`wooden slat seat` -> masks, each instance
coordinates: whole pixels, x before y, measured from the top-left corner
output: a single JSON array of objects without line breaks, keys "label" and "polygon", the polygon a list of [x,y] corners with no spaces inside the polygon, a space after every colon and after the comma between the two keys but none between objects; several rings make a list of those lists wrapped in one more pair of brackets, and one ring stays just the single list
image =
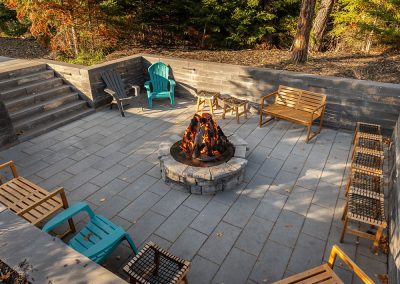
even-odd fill
[{"label": "wooden slat seat", "polygon": [[[68,208],[68,204],[63,187],[59,188],[51,192],[49,192],[23,177],[18,176],[15,165],[12,161],[10,161],[0,166],[0,170],[7,167],[11,168],[14,178],[3,183],[0,182],[0,202],[18,215],[35,225],[37,225],[63,208]],[[75,232],[75,228],[72,220],[69,220],[71,232]]]},{"label": "wooden slat seat", "polygon": [[375,283],[336,245],[333,245],[328,262],[327,264],[323,264],[319,266],[297,274],[273,283],[278,284],[292,284],[296,283],[300,284],[332,284],[342,284],[344,283],[337,275],[333,270],[334,265],[337,256],[342,259],[343,262],[347,264],[350,268],[364,283],[369,284]]},{"label": "wooden slat seat", "polygon": [[[279,86],[277,91],[265,96],[261,100],[260,121],[259,123],[260,127],[272,119],[277,118],[284,119],[308,127],[307,142],[318,134],[320,133],[326,104],[326,97],[325,95],[294,88],[283,86]],[[313,122],[318,119],[320,119],[319,127],[316,133],[311,133],[311,129]],[[267,99],[272,97],[275,98],[274,102],[268,105],[265,103]],[[263,122],[263,115],[271,116],[271,118]]]}]

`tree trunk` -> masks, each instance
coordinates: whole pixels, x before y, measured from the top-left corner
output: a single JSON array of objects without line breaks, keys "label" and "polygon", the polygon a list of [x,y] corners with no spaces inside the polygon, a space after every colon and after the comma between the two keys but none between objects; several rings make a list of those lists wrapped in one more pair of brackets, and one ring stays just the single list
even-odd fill
[{"label": "tree trunk", "polygon": [[314,20],[313,31],[313,40],[314,38],[313,45],[313,50],[320,51],[321,51],[322,47],[322,43],[326,30],[327,25],[335,0],[321,0],[320,7]]},{"label": "tree trunk", "polygon": [[312,23],[313,16],[315,7],[315,0],[302,0],[300,14],[298,22],[297,31],[294,39],[292,55],[292,59],[295,64],[301,63],[305,63],[307,59],[309,41]]}]

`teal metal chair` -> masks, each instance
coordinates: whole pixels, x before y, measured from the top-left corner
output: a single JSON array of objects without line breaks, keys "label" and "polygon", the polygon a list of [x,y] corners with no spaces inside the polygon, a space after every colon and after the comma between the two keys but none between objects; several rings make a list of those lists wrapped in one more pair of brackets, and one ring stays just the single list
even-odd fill
[{"label": "teal metal chair", "polygon": [[147,92],[148,100],[148,106],[151,110],[152,106],[152,100],[155,98],[169,98],[171,103],[172,108],[174,105],[174,95],[175,81],[169,78],[169,67],[165,64],[161,62],[158,62],[153,64],[148,68],[148,72],[150,76],[150,81],[145,82],[144,86],[145,86]]},{"label": "teal metal chair", "polygon": [[89,215],[90,219],[86,226],[69,241],[68,245],[80,253],[97,263],[102,263],[124,239],[127,241],[136,255],[138,251],[137,248],[128,233],[123,229],[110,221],[101,215],[96,215],[86,203],[82,202],[79,202],[60,213],[46,223],[42,230],[47,233],[66,221],[79,213],[84,211]]}]

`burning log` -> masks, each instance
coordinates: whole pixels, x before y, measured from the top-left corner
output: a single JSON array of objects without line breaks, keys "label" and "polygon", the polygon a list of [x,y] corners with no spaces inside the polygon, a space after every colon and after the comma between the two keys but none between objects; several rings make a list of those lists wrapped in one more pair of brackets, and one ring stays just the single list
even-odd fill
[{"label": "burning log", "polygon": [[180,148],[186,153],[188,157],[195,158],[210,157],[219,155],[226,150],[228,141],[226,137],[221,129],[211,115],[207,113],[203,113],[202,115],[195,114],[190,123],[183,136],[183,139]]}]

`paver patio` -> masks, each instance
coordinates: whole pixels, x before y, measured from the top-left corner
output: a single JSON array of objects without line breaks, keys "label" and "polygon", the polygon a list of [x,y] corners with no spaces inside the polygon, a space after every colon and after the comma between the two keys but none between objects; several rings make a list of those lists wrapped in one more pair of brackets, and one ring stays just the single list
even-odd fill
[{"label": "paver patio", "polygon": [[[258,115],[253,115],[237,124],[233,115],[221,120],[221,111],[217,111],[217,121],[226,134],[234,132],[248,142],[246,177],[242,185],[233,191],[222,192],[214,196],[204,196],[192,195],[171,189],[161,179],[158,163],[157,152],[159,144],[174,134],[180,135],[187,126],[195,108],[195,102],[177,98],[176,107],[170,110],[165,101],[155,101],[153,110],[143,110],[139,107],[131,108],[123,119],[117,110],[104,109],[82,119],[0,152],[0,163],[11,159],[16,162],[20,174],[49,190],[57,186],[64,186],[70,203],[86,200],[96,212],[105,216],[126,229],[139,247],[152,240],[175,255],[193,261],[189,276],[190,283],[268,283],[315,266],[326,260],[333,244],[339,244],[362,269],[378,282],[377,275],[386,273],[386,254],[375,255],[369,250],[370,242],[347,235],[344,244],[338,243],[342,227],[341,216],[344,203],[344,176],[353,133],[324,128],[319,136],[308,144],[305,143],[306,128],[283,121],[276,121],[261,128],[257,127]],[[126,278],[121,269],[132,252],[127,246],[121,245],[106,262],[106,268]],[[339,264],[335,269],[345,283],[360,283],[353,280],[351,272]],[[85,221],[84,217],[75,220],[79,229]]]}]

